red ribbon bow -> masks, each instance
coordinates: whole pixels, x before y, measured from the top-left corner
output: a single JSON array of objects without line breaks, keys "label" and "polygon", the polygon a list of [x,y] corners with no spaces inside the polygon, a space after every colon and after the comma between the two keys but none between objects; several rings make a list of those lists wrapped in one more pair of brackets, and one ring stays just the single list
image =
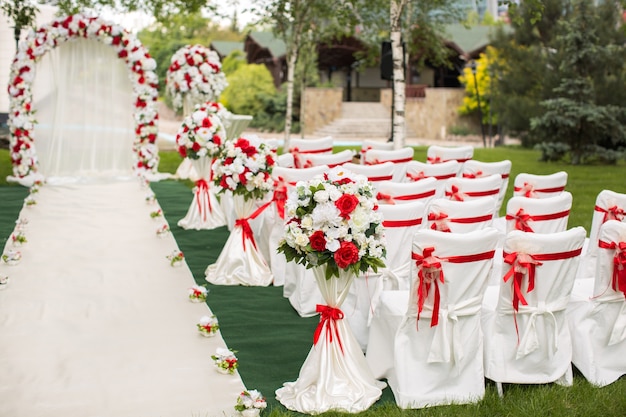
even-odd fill
[{"label": "red ribbon bow", "polygon": [[535,198],[536,196],[534,186],[535,185],[525,182],[519,191],[522,192],[525,197],[531,198]]},{"label": "red ribbon bow", "polygon": [[209,206],[209,212],[213,213],[212,212],[211,199],[209,193],[209,187],[208,182],[204,179],[200,179],[195,182],[196,188],[195,192],[197,204],[199,213],[202,215],[204,221],[206,221],[207,213],[203,210],[203,206],[200,201],[205,198],[207,199]]},{"label": "red ribbon bow", "polygon": [[614,220],[623,221],[624,217],[626,213],[621,207],[615,205],[605,209],[599,206],[595,206],[594,210],[596,211],[605,213],[602,224],[609,220]]},{"label": "red ribbon bow", "polygon": [[333,329],[338,343],[343,354],[343,348],[337,324],[337,321],[344,318],[344,314],[340,309],[325,305],[318,304],[316,307],[316,312],[320,313],[320,321],[314,333],[314,345],[317,344],[324,327],[326,327],[326,339],[328,343],[332,343],[333,339]]},{"label": "red ribbon bow", "polygon": [[512,302],[514,310],[517,312],[520,304],[524,305],[528,305],[522,290],[522,281],[525,275],[528,275],[528,284],[526,293],[530,293],[535,288],[535,269],[537,265],[542,265],[533,255],[516,252],[505,254],[504,262],[511,265],[511,267],[504,277],[504,282],[508,282],[511,277],[514,277],[513,286],[513,298]]},{"label": "red ribbon bow", "polygon": [[441,263],[443,260],[433,255],[435,247],[428,247],[423,249],[423,256],[412,252],[412,258],[415,262],[418,269],[419,284],[417,289],[418,305],[418,310],[417,319],[418,323],[426,299],[430,290],[431,286],[434,286],[434,297],[433,310],[431,320],[431,327],[437,326],[439,317],[440,296],[439,283],[445,283],[444,274]]},{"label": "red ribbon bow", "polygon": [[598,244],[600,248],[614,250],[615,254],[613,260],[612,287],[614,291],[623,293],[626,299],[626,242],[612,242],[608,243],[603,241],[599,241]]},{"label": "red ribbon bow", "polygon": [[377,193],[376,198],[378,201],[382,201],[388,204],[392,204],[391,205],[395,204],[395,202],[392,196],[388,194],[380,193],[381,192]]},{"label": "red ribbon bow", "polygon": [[428,221],[433,222],[430,227],[433,230],[444,232],[451,232],[451,231],[448,225],[447,219],[448,215],[444,213],[434,213],[432,212],[428,214]]},{"label": "red ribbon bow", "polygon": [[252,220],[259,216],[273,201],[272,199],[261,206],[257,208],[253,214],[246,218],[236,219],[235,223],[235,227],[242,227],[242,240],[244,252],[246,249],[246,240],[250,240],[255,249],[258,249],[254,238],[254,234],[252,229],[249,223],[249,220]]},{"label": "red ribbon bow", "polygon": [[468,178],[473,179],[478,178],[483,176],[483,172],[479,170],[473,173],[463,173],[462,175],[464,178]]},{"label": "red ribbon bow", "polygon": [[277,211],[281,219],[285,219],[285,203],[287,199],[287,187],[285,182],[283,178],[279,177],[275,182],[274,186],[275,186],[274,192],[272,200],[276,205]]},{"label": "red ribbon bow", "polygon": [[443,162],[440,156],[435,156],[437,157],[427,157],[427,162],[431,164],[443,163],[441,162]]},{"label": "red ribbon bow", "polygon": [[533,220],[532,216],[524,212],[523,208],[520,208],[515,215],[511,216],[507,214],[506,217],[507,220],[515,220],[515,229],[520,230],[526,232],[534,232],[532,228],[528,224],[528,222]]},{"label": "red ribbon bow", "polygon": [[408,172],[406,173],[406,177],[408,178],[412,181],[418,181],[427,177],[424,172],[425,171],[421,171],[416,174],[413,174]]},{"label": "red ribbon bow", "polygon": [[446,190],[445,195],[451,200],[460,201],[464,201],[464,194],[459,190],[458,186],[454,185],[452,185],[450,191]]}]

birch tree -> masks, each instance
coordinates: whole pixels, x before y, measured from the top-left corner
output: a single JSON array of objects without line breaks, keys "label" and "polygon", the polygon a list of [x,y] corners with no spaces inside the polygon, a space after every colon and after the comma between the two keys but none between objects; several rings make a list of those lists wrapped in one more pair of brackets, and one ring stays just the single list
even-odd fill
[{"label": "birch tree", "polygon": [[405,143],[405,96],[406,81],[405,83],[404,49],[402,43],[402,13],[409,0],[391,0],[390,15],[390,34],[393,68],[393,103],[392,126],[392,133],[394,149],[399,149],[404,147]]}]

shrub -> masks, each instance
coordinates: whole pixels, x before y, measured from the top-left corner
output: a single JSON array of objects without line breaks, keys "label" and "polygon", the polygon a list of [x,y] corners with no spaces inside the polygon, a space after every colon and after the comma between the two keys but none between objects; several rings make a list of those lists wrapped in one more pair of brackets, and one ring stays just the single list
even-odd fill
[{"label": "shrub", "polygon": [[264,106],[259,97],[265,95],[271,95],[276,93],[272,77],[268,69],[264,65],[258,64],[248,64],[240,67],[231,74],[227,78],[229,84],[220,97],[220,101],[232,112],[236,114],[252,115],[256,118]]},{"label": "shrub", "polygon": [[549,161],[561,161],[570,150],[570,145],[560,142],[542,142],[535,145],[533,149],[541,151],[540,161],[548,162]]}]

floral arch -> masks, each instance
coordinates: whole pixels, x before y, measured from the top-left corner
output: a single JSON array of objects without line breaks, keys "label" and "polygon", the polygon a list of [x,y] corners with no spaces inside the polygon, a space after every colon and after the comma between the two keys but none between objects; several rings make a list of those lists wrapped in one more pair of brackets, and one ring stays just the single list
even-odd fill
[{"label": "floral arch", "polygon": [[135,171],[139,174],[156,171],[158,166],[158,153],[155,143],[158,131],[158,115],[156,106],[158,78],[155,72],[156,62],[150,56],[147,50],[134,35],[126,30],[120,25],[105,21],[95,17],[87,17],[79,14],[60,18],[29,33],[25,41],[21,42],[15,59],[12,64],[8,90],[10,102],[8,123],[11,135],[10,148],[14,177],[23,178],[37,174],[38,165],[35,147],[34,129],[36,122],[31,87],[35,77],[35,64],[46,53],[64,42],[76,38],[94,39],[111,46],[119,58],[123,60],[129,70],[129,76],[133,90],[134,106],[135,139],[133,147]]}]

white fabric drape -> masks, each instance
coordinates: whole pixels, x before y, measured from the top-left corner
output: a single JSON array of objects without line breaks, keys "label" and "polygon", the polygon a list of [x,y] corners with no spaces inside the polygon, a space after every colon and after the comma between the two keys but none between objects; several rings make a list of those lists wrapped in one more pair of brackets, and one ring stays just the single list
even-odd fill
[{"label": "white fabric drape", "polygon": [[[375,380],[368,366],[358,343],[345,320],[340,318],[323,320],[325,313],[321,313],[322,319],[319,329],[319,338],[310,351],[300,371],[298,379],[294,382],[288,382],[276,391],[276,397],[286,408],[308,414],[317,414],[332,410],[354,413],[366,410],[381,396],[385,383]],[[351,272],[340,271],[340,277],[325,279],[325,267],[315,267],[314,270],[317,283],[328,307],[338,310],[346,297],[354,276]]]},{"label": "white fabric drape", "polygon": [[35,128],[36,146],[41,172],[46,176],[92,176],[131,175],[134,136],[133,105],[133,91],[128,75],[128,69],[122,60],[117,57],[112,47],[94,40],[76,39],[62,44],[43,56],[36,66],[36,75],[33,85],[33,101],[37,114],[38,123]]}]

